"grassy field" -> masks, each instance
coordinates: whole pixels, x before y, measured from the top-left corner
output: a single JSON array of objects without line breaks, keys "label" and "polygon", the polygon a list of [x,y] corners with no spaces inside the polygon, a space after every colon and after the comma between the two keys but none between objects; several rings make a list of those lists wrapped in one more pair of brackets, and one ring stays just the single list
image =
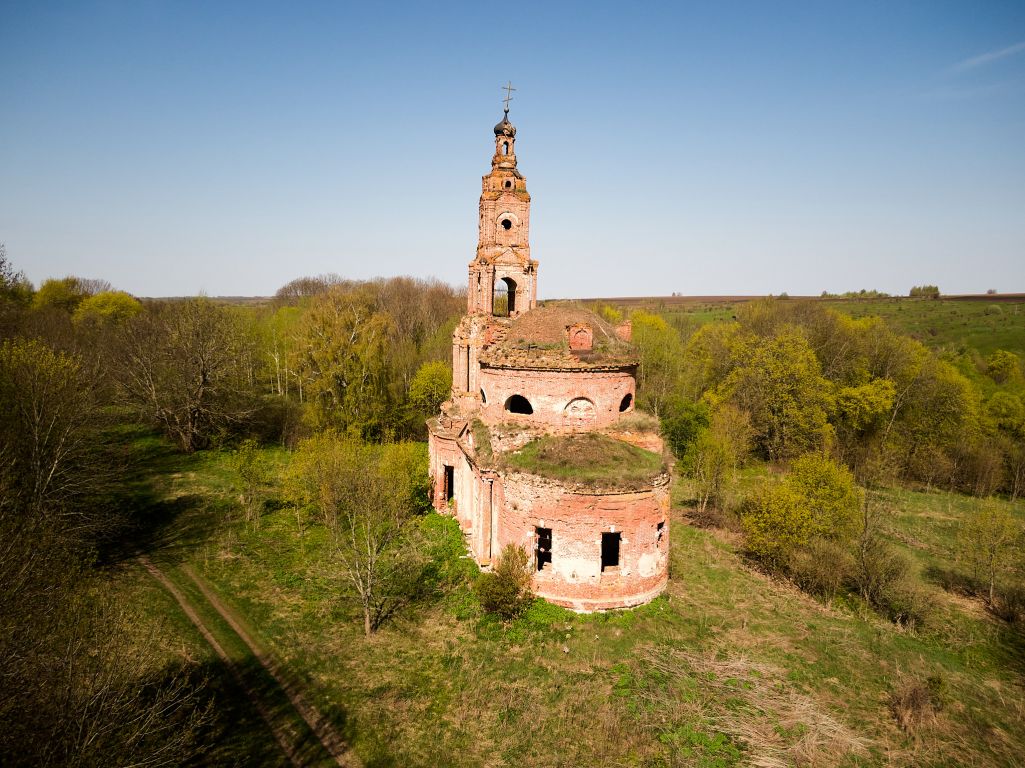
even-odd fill
[{"label": "grassy field", "polygon": [[895,330],[912,336],[930,347],[956,350],[976,350],[985,357],[997,349],[1005,349],[1025,357],[1025,302],[999,302],[948,300],[875,299],[826,301],[826,305],[857,318],[873,314],[884,318]]},{"label": "grassy field", "polygon": [[[536,601],[524,616],[506,625],[480,613],[469,585],[476,567],[461,557],[461,537],[453,520],[430,514],[422,523],[450,575],[444,586],[366,640],[321,528],[270,499],[257,526],[242,521],[226,453],[211,451],[188,457],[174,454],[154,438],[136,435],[125,450],[137,459],[139,514],[150,514],[154,535],[141,544],[182,589],[190,589],[181,568],[188,564],[239,613],[264,645],[288,664],[368,766],[549,766],[1016,765],[1025,751],[1025,653],[1022,636],[987,614],[979,602],[943,589],[944,573],[958,568],[951,555],[957,525],[973,501],[940,493],[884,492],[890,535],[912,553],[940,607],[933,622],[915,634],[891,624],[851,599],[826,605],[751,568],[738,553],[732,533],[687,524],[686,488],[678,487],[672,518],[671,582],[665,595],[641,609],[583,617]],[[276,765],[283,760],[266,728],[214,663],[209,650],[172,603],[139,569],[125,564],[111,570],[111,585],[142,606],[150,622],[173,622],[181,644],[170,652],[210,661],[224,708],[241,722],[225,739],[215,763]],[[931,678],[942,682],[944,707],[910,732],[899,728],[887,704],[895,690]],[[243,664],[248,654],[208,610],[204,613]],[[287,458],[282,451],[266,450],[267,461],[280,467]]]},{"label": "grassy field", "polygon": [[[989,300],[985,297],[968,300],[953,298],[934,300],[909,299],[904,297],[880,299],[809,299],[856,318],[873,315],[882,317],[894,330],[912,336],[930,347],[955,351],[974,350],[985,357],[997,349],[1005,349],[1025,357],[1025,298],[1018,296]],[[750,299],[735,297],[707,297],[699,298],[678,297],[669,299],[593,300],[596,305],[608,304],[628,309],[639,308],[657,312],[681,329],[695,328],[706,323],[732,319],[737,304]]]}]

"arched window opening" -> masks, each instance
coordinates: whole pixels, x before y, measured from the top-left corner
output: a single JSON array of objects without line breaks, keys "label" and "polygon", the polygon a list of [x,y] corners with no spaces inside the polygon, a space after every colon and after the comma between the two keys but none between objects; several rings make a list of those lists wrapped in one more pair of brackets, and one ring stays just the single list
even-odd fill
[{"label": "arched window opening", "polygon": [[508,317],[513,315],[516,310],[515,298],[516,298],[516,282],[510,278],[504,278],[495,282],[493,296],[493,310],[492,314],[497,317]]},{"label": "arched window opening", "polygon": [[505,404],[505,410],[511,413],[529,415],[533,413],[533,408],[526,398],[517,394],[508,398]]},{"label": "arched window opening", "polygon": [[505,188],[507,189],[511,189],[513,185],[511,180],[507,180],[506,182],[505,180]]},{"label": "arched window opening", "polygon": [[502,228],[507,231],[512,228],[512,221],[509,219],[502,219],[501,224]]},{"label": "arched window opening", "polygon": [[484,390],[481,387],[480,391],[480,395],[482,403],[486,405],[487,403],[487,398]]},{"label": "arched window opening", "polygon": [[632,393],[628,393],[623,397],[619,406],[619,412],[625,412],[630,409],[633,401],[633,397]]},{"label": "arched window opening", "polygon": [[503,154],[508,156],[509,152],[509,143],[507,142],[503,142]]}]

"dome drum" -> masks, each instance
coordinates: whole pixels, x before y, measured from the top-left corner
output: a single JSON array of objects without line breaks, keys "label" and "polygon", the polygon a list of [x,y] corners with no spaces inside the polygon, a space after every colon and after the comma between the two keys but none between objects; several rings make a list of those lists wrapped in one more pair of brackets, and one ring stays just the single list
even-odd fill
[{"label": "dome drum", "polygon": [[[511,421],[546,427],[555,431],[581,431],[601,429],[615,424],[624,412],[621,408],[625,399],[631,411],[635,389],[635,380],[631,370],[595,371],[545,371],[482,367],[478,380],[486,402],[481,405],[480,416],[486,423],[495,424]],[[520,400],[514,400],[515,407],[510,408],[510,400],[520,398],[528,403],[530,412],[519,406]]]}]

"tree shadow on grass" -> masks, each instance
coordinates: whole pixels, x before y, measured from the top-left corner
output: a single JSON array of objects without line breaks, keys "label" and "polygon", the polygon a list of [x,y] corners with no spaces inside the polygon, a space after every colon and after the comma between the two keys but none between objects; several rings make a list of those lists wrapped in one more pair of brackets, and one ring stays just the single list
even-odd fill
[{"label": "tree shadow on grass", "polygon": [[923,577],[930,582],[949,592],[966,596],[976,596],[983,587],[979,580],[964,572],[953,568],[930,565],[923,570]]},{"label": "tree shadow on grass", "polygon": [[[246,686],[241,686],[225,663],[218,661],[204,665],[202,672],[207,678],[213,716],[204,737],[207,749],[194,764],[199,765],[277,766],[289,764],[289,759],[258,708],[249,696],[253,694],[292,750],[295,761],[302,766],[321,766],[336,765],[335,761],[308,724],[299,716],[284,692],[257,660],[251,657],[235,665]],[[333,704],[329,711],[322,711],[323,715],[350,744],[353,734],[345,709]]]},{"label": "tree shadow on grass", "polygon": [[[6,766],[160,764],[164,765],[266,767],[291,765],[327,766],[336,764],[326,748],[296,712],[283,692],[254,658],[245,659],[232,668],[219,658],[200,663],[173,662],[149,673],[123,675],[127,668],[116,659],[98,663],[97,669],[111,673],[83,680],[58,674],[47,677],[43,688],[29,689],[4,714],[5,733],[0,741],[0,763]],[[332,719],[342,729],[347,725],[344,711],[336,710]]]},{"label": "tree shadow on grass", "polygon": [[229,503],[215,494],[205,495],[198,493],[168,496],[167,479],[172,476],[195,471],[204,459],[202,454],[183,455],[168,441],[144,430],[121,430],[104,447],[109,462],[117,468],[117,480],[104,489],[103,505],[109,508],[113,523],[107,533],[97,543],[98,561],[103,565],[117,565],[143,554],[157,554],[175,560],[181,559],[215,532],[225,513],[216,507]]},{"label": "tree shadow on grass", "polygon": [[[985,606],[985,610],[996,626],[993,648],[994,658],[1000,666],[1025,679],[1025,623],[1016,607],[1009,604],[1010,595],[1000,591],[993,604]],[[989,589],[982,581],[965,572],[952,568],[931,565],[923,570],[923,577],[928,581],[951,593],[982,601]],[[1020,600],[1019,596],[1013,595],[1014,600]]]}]

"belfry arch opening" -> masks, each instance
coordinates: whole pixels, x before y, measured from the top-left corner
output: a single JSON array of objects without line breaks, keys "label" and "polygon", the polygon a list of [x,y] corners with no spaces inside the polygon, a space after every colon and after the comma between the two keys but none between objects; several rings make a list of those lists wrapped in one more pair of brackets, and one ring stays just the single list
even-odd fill
[{"label": "belfry arch opening", "polygon": [[508,277],[495,282],[495,287],[493,295],[493,315],[499,317],[512,317],[516,311],[516,282]]},{"label": "belfry arch opening", "polygon": [[509,142],[503,142],[503,155],[508,155],[509,153]]},{"label": "belfry arch opening", "polygon": [[521,395],[516,394],[509,397],[506,401],[505,406],[505,410],[511,413],[530,415],[533,413],[533,409],[529,401]]}]

